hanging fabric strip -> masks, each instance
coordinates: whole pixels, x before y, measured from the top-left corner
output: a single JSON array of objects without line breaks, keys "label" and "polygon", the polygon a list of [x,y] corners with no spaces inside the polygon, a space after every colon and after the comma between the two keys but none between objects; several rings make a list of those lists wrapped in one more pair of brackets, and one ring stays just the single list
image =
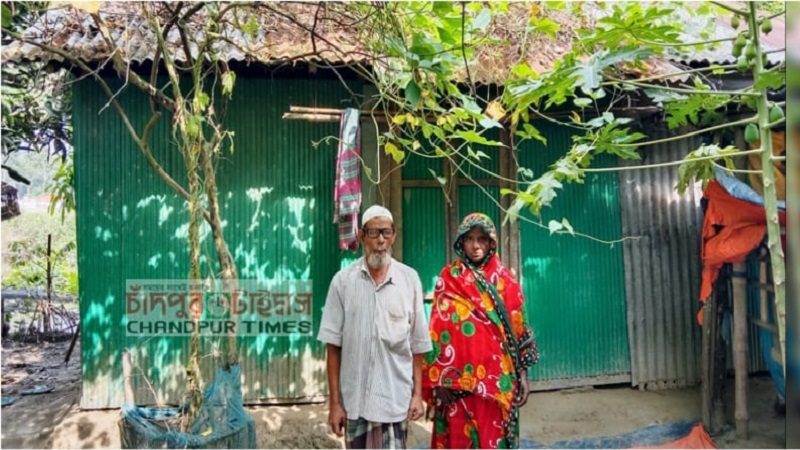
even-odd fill
[{"label": "hanging fabric strip", "polygon": [[336,166],[336,173],[334,197],[334,223],[338,223],[340,249],[354,251],[358,249],[357,231],[358,227],[358,215],[361,204],[360,153],[360,131],[359,127],[360,113],[359,109],[347,108],[342,114],[340,122],[340,129],[339,142]]}]

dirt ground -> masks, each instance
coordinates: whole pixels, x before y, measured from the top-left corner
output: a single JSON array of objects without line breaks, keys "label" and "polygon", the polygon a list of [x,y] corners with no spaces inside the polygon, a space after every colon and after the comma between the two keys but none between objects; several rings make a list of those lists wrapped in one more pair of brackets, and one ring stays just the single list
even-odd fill
[{"label": "dirt ground", "polygon": [[[79,348],[67,366],[62,363],[69,342],[30,344],[4,342],[2,357],[2,396],[16,396],[16,402],[1,409],[0,424],[2,431],[1,448],[119,448],[118,410],[82,411],[78,408],[80,385]],[[562,440],[619,435],[631,432],[646,426],[700,418],[700,391],[698,387],[656,392],[646,392],[626,387],[589,388],[533,393],[521,414],[521,437],[546,445]],[[342,441],[329,433],[325,424],[327,413],[325,404],[247,408],[257,425],[258,448],[342,448]],[[750,435],[748,440],[737,440],[733,428],[714,438],[719,448],[785,448],[785,418],[773,410],[774,390],[768,378],[757,376],[750,379]],[[432,424],[428,422],[419,421],[410,424],[409,448],[427,448]],[[42,384],[55,388],[51,393],[35,395],[18,395],[23,389]],[[733,423],[732,411],[729,423]]]}]

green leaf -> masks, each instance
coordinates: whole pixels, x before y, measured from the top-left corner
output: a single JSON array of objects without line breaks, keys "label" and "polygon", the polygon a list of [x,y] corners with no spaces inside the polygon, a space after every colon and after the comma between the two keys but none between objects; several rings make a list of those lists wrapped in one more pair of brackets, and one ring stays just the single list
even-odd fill
[{"label": "green leaf", "polygon": [[529,22],[527,30],[531,32],[536,32],[548,35],[551,38],[556,38],[557,33],[560,29],[560,25],[548,18],[541,18],[534,15]]},{"label": "green leaf", "polygon": [[512,67],[511,72],[514,75],[519,78],[535,78],[539,74],[534,70],[525,62],[522,62]]},{"label": "green leaf", "polygon": [[222,90],[223,94],[229,97],[231,96],[235,85],[236,79],[236,75],[234,71],[228,71],[222,74]]},{"label": "green leaf", "polygon": [[188,137],[192,139],[197,138],[200,134],[201,130],[202,118],[197,115],[190,115],[186,121],[185,130]]},{"label": "green leaf", "polygon": [[210,101],[209,96],[204,92],[201,91],[196,93],[193,100],[193,107],[196,112],[201,112],[205,111]]},{"label": "green leaf", "polygon": [[[454,46],[458,42],[451,32],[444,28],[438,26],[437,31],[440,39],[442,43],[447,45]],[[446,4],[449,2],[435,2],[435,4],[442,4],[442,3]]]},{"label": "green leaf", "polygon": [[246,34],[252,38],[255,38],[259,27],[255,15],[251,15],[246,23],[241,26],[241,30]]},{"label": "green leaf", "polygon": [[577,107],[584,108],[592,104],[592,99],[588,98],[576,98],[572,101]]},{"label": "green leaf", "polygon": [[410,79],[408,83],[405,88],[405,95],[406,99],[412,106],[416,106],[417,103],[420,97],[420,89],[414,79]]},{"label": "green leaf", "polygon": [[666,114],[668,128],[673,129],[681,126],[690,125],[698,125],[703,115],[706,115],[727,105],[731,100],[730,96],[716,95],[692,94],[692,95],[673,101],[665,101],[664,106]]},{"label": "green leaf", "polygon": [[524,139],[534,139],[540,141],[543,145],[547,146],[547,140],[540,132],[536,127],[531,124],[526,122],[527,123],[523,123],[523,130],[519,130],[515,133],[519,136]]},{"label": "green leaf", "polygon": [[490,158],[487,154],[482,151],[478,150],[479,151],[474,151],[471,146],[467,146],[468,157],[469,157],[478,161],[482,158],[486,159],[490,159]]},{"label": "green leaf", "polygon": [[534,175],[534,173],[531,169],[523,167],[518,167],[517,172],[524,178],[529,179],[533,179]]},{"label": "green leaf", "polygon": [[715,166],[712,159],[698,160],[698,158],[716,157],[716,159],[723,161],[725,167],[729,169],[734,169],[735,167],[732,156],[740,151],[731,145],[721,149],[717,144],[711,144],[709,145],[702,145],[697,149],[691,152],[685,157],[683,162],[679,167],[679,180],[676,188],[680,194],[683,194],[689,186],[695,182],[702,182],[704,189],[710,180],[715,179],[714,170]]},{"label": "green leaf", "polygon": [[567,230],[570,234],[574,236],[574,230],[569,221],[565,218],[563,218],[561,223],[563,226],[563,228]]},{"label": "green leaf", "polygon": [[550,235],[560,231],[564,228],[562,224],[562,223],[559,222],[555,220],[550,220],[548,223],[548,228],[550,232]]},{"label": "green leaf", "polygon": [[454,133],[454,136],[462,139],[467,142],[483,145],[492,146],[504,146],[501,142],[489,140],[482,136],[477,132],[473,130],[461,130]]},{"label": "green leaf", "polygon": [[479,122],[479,123],[484,129],[495,128],[502,128],[502,124],[496,120],[493,119],[487,116],[484,116]]},{"label": "green leaf", "polygon": [[653,52],[645,48],[636,48],[611,51],[607,50],[601,51],[595,54],[584,64],[577,67],[575,71],[577,78],[575,82],[575,87],[580,87],[582,91],[588,95],[592,95],[595,89],[599,89],[602,78],[600,73],[608,67],[623,61],[627,62],[640,60],[640,59],[651,56]]},{"label": "green leaf", "polygon": [[1,23],[3,28],[7,28],[11,25],[12,17],[12,13],[9,7],[4,3],[0,7],[0,11]]},{"label": "green leaf", "polygon": [[444,177],[437,175],[437,174],[434,170],[429,168],[429,171],[435,180],[436,179],[443,187],[447,183],[447,179]]},{"label": "green leaf", "polygon": [[786,74],[784,70],[769,70],[771,71],[762,72],[758,78],[754,85],[754,89],[758,90],[767,89],[777,90],[786,85]]},{"label": "green leaf", "polygon": [[601,78],[599,70],[601,70],[595,65],[588,64],[577,68],[576,72],[578,76],[576,82],[576,86],[580,87],[583,92],[588,95],[600,86]]},{"label": "green leaf", "polygon": [[391,156],[397,164],[401,163],[405,157],[405,152],[399,149],[397,146],[390,142],[385,143],[385,152]]},{"label": "green leaf", "polygon": [[445,16],[452,12],[453,8],[453,3],[446,1],[436,1],[432,3],[432,11],[435,15],[440,16]]},{"label": "green leaf", "polygon": [[474,114],[478,115],[482,115],[482,109],[471,97],[465,96],[462,99],[464,109]]}]

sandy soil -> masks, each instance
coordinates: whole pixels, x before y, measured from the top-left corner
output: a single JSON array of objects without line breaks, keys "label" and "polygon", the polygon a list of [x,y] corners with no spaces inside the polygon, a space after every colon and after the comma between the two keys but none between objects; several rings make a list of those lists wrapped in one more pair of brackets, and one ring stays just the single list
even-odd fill
[{"label": "sandy soil", "polygon": [[[2,394],[17,396],[14,405],[3,407],[0,416],[3,448],[119,448],[118,410],[80,411],[77,406],[80,397],[78,349],[67,367],[63,362],[68,342],[28,344],[4,343],[2,359]],[[700,391],[697,387],[657,392],[646,392],[626,387],[590,388],[533,393],[522,413],[522,437],[546,445],[560,440],[622,435],[649,425],[700,418]],[[329,433],[326,424],[327,409],[324,404],[256,407],[247,408],[257,425],[258,448],[342,448],[342,441]],[[750,435],[748,440],[737,440],[733,428],[714,438],[720,448],[777,448],[785,446],[785,419],[773,410],[774,390],[769,379],[764,377],[752,377],[750,387]],[[426,448],[430,438],[430,423],[421,421],[410,424],[409,448]],[[38,384],[53,386],[55,391],[46,394],[23,396],[17,394],[23,389]],[[732,410],[728,423],[733,423]]]}]

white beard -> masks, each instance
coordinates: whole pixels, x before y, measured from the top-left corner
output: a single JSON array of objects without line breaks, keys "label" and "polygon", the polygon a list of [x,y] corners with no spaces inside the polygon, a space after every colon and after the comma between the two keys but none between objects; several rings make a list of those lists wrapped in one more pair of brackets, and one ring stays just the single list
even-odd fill
[{"label": "white beard", "polygon": [[369,267],[374,270],[380,269],[386,267],[389,263],[391,259],[391,249],[387,249],[387,250],[383,252],[373,253],[367,256],[366,260]]}]

